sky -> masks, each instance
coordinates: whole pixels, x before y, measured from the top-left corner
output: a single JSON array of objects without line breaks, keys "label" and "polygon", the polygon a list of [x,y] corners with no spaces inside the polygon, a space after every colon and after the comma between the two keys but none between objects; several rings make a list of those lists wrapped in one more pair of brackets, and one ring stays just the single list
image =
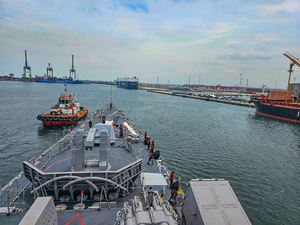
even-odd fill
[{"label": "sky", "polygon": [[[240,73],[243,78],[243,87],[248,79],[248,87],[258,87],[265,83],[269,88],[273,88],[277,79],[277,87],[286,87],[290,60],[282,55],[287,51],[296,57],[300,58],[300,0],[275,0],[271,1],[241,0],[155,0],[151,1],[141,0],[131,0],[65,1],[48,0],[32,1],[0,0],[0,69],[3,69],[3,74],[14,73],[16,77],[21,77],[25,60],[24,55],[24,49],[28,51],[28,62],[32,69],[32,75],[42,75],[46,73],[46,68],[50,62],[56,77],[68,76],[71,66],[71,55],[75,54],[75,67],[80,79],[113,81],[117,78],[138,76],[139,82],[150,83],[156,83],[159,76],[159,83],[184,84],[196,84],[200,83],[210,85],[239,85]],[[300,81],[300,68],[295,65],[291,80]]]}]

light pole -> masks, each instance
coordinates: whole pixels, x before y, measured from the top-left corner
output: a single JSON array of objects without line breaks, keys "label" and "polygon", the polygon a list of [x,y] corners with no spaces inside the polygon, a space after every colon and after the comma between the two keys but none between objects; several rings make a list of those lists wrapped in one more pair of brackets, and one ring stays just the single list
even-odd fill
[{"label": "light pole", "polygon": [[191,76],[189,76],[189,87],[190,85],[190,80]]},{"label": "light pole", "polygon": [[277,86],[277,79],[275,82],[275,90]]},{"label": "light pole", "polygon": [[294,77],[294,82],[295,84],[296,77]]},{"label": "light pole", "polygon": [[240,91],[242,83],[242,74],[240,74],[240,82],[239,87],[240,85],[239,90],[239,95],[241,90]]}]

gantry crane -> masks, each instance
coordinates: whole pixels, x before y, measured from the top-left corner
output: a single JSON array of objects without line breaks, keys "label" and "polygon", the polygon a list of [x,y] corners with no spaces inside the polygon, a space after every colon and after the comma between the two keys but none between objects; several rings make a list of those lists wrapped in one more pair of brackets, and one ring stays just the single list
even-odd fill
[{"label": "gantry crane", "polygon": [[26,77],[26,73],[28,69],[29,72],[29,79],[31,79],[31,68],[28,64],[27,59],[27,52],[25,49],[25,64],[23,68],[23,79],[27,78]]},{"label": "gantry crane", "polygon": [[51,76],[53,79],[53,69],[50,63],[48,63],[47,70],[47,79],[48,77],[48,71],[50,71],[52,73]]},{"label": "gantry crane", "polygon": [[71,79],[73,74],[74,76],[74,80],[76,80],[76,71],[74,67],[74,55],[72,55],[72,66],[70,70],[70,77]]},{"label": "gantry crane", "polygon": [[291,60],[290,65],[290,69],[288,70],[289,74],[288,84],[286,94],[286,103],[287,101],[289,88],[290,82],[291,74],[293,71],[293,66],[296,65],[300,67],[300,62],[299,58],[294,57],[293,55],[287,52],[283,54],[285,56]]}]

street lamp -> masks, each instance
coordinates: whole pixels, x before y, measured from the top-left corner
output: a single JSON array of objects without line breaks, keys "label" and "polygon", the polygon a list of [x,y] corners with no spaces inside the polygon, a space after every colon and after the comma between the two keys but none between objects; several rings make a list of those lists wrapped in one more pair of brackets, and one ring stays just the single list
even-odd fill
[{"label": "street lamp", "polygon": [[189,87],[190,85],[190,80],[191,76],[189,76]]},{"label": "street lamp", "polygon": [[239,94],[240,96],[242,82],[242,74],[240,74],[240,78],[239,89]]}]

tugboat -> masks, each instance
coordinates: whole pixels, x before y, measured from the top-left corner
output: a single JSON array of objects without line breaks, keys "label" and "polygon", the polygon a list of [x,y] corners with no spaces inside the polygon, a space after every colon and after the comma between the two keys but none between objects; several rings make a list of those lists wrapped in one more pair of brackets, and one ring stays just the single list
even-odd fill
[{"label": "tugboat", "polygon": [[67,93],[67,85],[65,82],[65,86],[64,93],[63,91],[58,99],[58,100],[57,104],[51,107],[50,113],[46,114],[41,114],[37,116],[37,119],[42,121],[46,126],[58,126],[71,125],[77,122],[82,119],[87,115],[88,111],[85,107],[80,106],[80,103],[78,103],[75,95],[74,94],[75,101],[74,103],[73,98],[71,94]]}]

